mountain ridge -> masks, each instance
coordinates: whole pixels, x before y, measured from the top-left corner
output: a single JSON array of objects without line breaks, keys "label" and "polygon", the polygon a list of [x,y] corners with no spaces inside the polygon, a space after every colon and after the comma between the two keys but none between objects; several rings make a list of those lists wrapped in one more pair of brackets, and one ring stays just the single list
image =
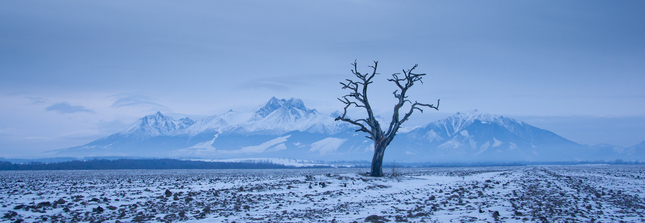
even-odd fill
[{"label": "mountain ridge", "polygon": [[[120,132],[84,145],[60,150],[57,155],[74,156],[95,156],[108,155],[126,156],[214,158],[286,158],[324,160],[369,160],[372,155],[372,143],[353,127],[344,122],[334,121],[333,114],[322,114],[314,109],[307,108],[300,99],[279,99],[272,97],[267,103],[255,110],[244,112],[230,110],[222,114],[212,116],[196,121],[186,118],[176,120],[159,112],[142,118]],[[632,147],[626,148],[611,146],[586,146],[573,142],[554,133],[508,117],[483,113],[476,110],[469,110],[428,124],[422,127],[399,133],[386,151],[386,159],[414,162],[461,162],[564,161],[614,159],[644,159],[645,141]]]},{"label": "mountain ridge", "polygon": [[159,111],[152,115],[148,115],[143,117],[138,120],[133,124],[123,129],[117,134],[128,135],[135,135],[143,138],[152,137],[160,135],[165,135],[172,132],[179,130],[184,129],[191,125],[195,123],[193,120],[187,117],[179,120],[175,120],[171,117],[165,116]]}]

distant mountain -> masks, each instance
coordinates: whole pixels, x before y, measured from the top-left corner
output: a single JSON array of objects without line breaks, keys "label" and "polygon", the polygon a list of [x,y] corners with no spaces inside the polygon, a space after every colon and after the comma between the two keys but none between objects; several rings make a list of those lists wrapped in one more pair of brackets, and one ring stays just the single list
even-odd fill
[{"label": "distant mountain", "polygon": [[137,122],[117,133],[119,135],[126,137],[135,138],[138,140],[143,140],[154,137],[159,136],[165,135],[169,135],[173,133],[187,128],[195,123],[194,121],[187,117],[179,120],[175,120],[171,117],[165,116],[162,113],[158,112],[154,115],[149,115],[137,120]]},{"label": "distant mountain", "polygon": [[177,134],[188,134],[194,136],[202,134],[223,133],[233,133],[249,135],[256,135],[260,134],[269,135],[278,135],[293,131],[329,134],[334,134],[346,129],[347,125],[335,121],[328,115],[324,115],[313,109],[306,108],[302,100],[293,98],[288,100],[272,97],[263,107],[251,112],[236,112],[232,110],[221,115],[213,116],[204,119],[187,128],[183,131],[178,131]]},{"label": "distant mountain", "polygon": [[[154,157],[164,155],[150,148],[151,147],[164,147],[168,142],[156,140],[161,137],[172,136],[175,132],[182,131],[196,122],[187,117],[179,120],[175,120],[171,117],[165,116],[158,111],[156,114],[143,117],[138,120],[133,124],[123,129],[117,133],[94,141],[82,146],[74,147],[57,151],[57,155],[80,157],[101,156],[125,156]],[[156,144],[160,141],[161,145]]]},{"label": "distant mountain", "polygon": [[[599,158],[596,160],[635,160],[645,161],[645,141],[643,141],[636,145],[629,147],[624,147],[607,144],[601,144],[593,146],[590,146],[590,150],[593,155]],[[605,159],[600,159],[600,157],[604,158]]]},{"label": "distant mountain", "polygon": [[422,128],[419,128],[402,135],[391,144],[402,149],[409,155],[413,155],[418,160],[441,160],[457,162],[486,161],[548,161],[575,160],[579,149],[583,146],[568,140],[552,132],[532,126],[526,123],[502,116],[478,113],[477,109],[461,113],[431,123]]},{"label": "distant mountain", "polygon": [[641,154],[645,153],[645,141],[643,141],[638,144],[628,148],[627,150],[629,153],[638,154],[640,153]]},{"label": "distant mountain", "polygon": [[[265,105],[253,111],[247,112],[229,111],[223,114],[208,117],[196,122],[188,118],[177,120],[158,112],[154,115],[146,116],[138,120],[133,124],[117,133],[82,146],[74,147],[57,151],[57,155],[81,157],[90,156],[127,156],[150,157],[172,157],[239,158],[247,155],[256,156],[267,151],[272,151],[271,157],[279,158],[288,157],[292,154],[290,149],[301,150],[305,142],[314,143],[332,136],[353,131],[347,123],[335,122],[331,115],[324,115],[313,109],[306,108],[302,100],[293,98],[288,100],[272,97]],[[287,146],[283,142],[293,136],[292,143]],[[290,151],[283,151],[288,147]],[[308,158],[317,158],[313,156]]]},{"label": "distant mountain", "polygon": [[[58,156],[86,157],[91,156],[125,156],[179,158],[287,158],[317,160],[371,160],[373,150],[371,141],[347,123],[334,121],[336,115],[322,114],[314,109],[307,108],[301,100],[292,98],[288,100],[273,97],[267,103],[255,110],[246,112],[232,111],[195,121],[188,118],[177,120],[159,113],[143,117],[132,125],[117,133],[84,145],[56,151]],[[385,161],[410,162],[508,162],[527,161],[532,162],[557,161],[636,160],[645,160],[645,142],[629,148],[625,148],[608,145],[587,146],[578,144],[549,131],[506,117],[482,113],[472,110],[459,113],[408,132],[398,134],[386,151]]]}]

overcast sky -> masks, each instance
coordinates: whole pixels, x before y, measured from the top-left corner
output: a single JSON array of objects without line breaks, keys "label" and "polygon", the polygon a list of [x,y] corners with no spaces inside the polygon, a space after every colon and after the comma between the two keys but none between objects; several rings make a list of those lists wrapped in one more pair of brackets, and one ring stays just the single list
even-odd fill
[{"label": "overcast sky", "polygon": [[338,82],[351,77],[351,63],[356,59],[363,73],[374,60],[379,60],[379,75],[370,93],[379,113],[386,115],[392,108],[394,87],[385,80],[392,74],[419,64],[416,72],[427,73],[423,85],[415,86],[410,95],[413,100],[431,103],[441,98],[440,112],[417,113],[410,125],[421,125],[456,112],[472,109],[512,117],[549,130],[582,144],[608,143],[630,147],[645,138],[645,2],[641,1],[329,1],[156,1],[2,1],[0,5],[0,151],[0,157],[35,157],[42,151],[80,145],[116,132],[141,117],[159,111],[177,118],[188,116],[198,118],[222,113],[230,109],[247,110],[256,108],[272,98],[301,98],[308,107],[324,112],[332,112],[343,107],[335,98],[345,94]]}]

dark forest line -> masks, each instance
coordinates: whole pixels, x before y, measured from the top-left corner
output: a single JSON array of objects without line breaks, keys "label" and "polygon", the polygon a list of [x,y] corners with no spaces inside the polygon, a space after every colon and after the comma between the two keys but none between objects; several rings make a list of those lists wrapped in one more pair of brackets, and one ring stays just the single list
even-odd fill
[{"label": "dark forest line", "polygon": [[17,164],[9,162],[0,162],[0,170],[97,170],[120,169],[280,169],[295,168],[279,164],[250,162],[215,162],[193,161],[170,159],[121,159],[115,160],[97,159],[83,161],[79,160],[62,162],[48,163],[34,162],[23,164]]},{"label": "dark forest line", "polygon": [[[331,168],[333,165],[322,165],[311,167],[299,167],[289,166],[267,162],[212,162],[169,159],[94,159],[92,160],[78,160],[58,162],[50,162],[46,163],[42,162],[15,163],[4,161],[0,161],[0,170],[100,170],[123,169],[282,169],[305,168]],[[609,162],[605,161],[585,162],[511,162],[507,163],[497,162],[459,163],[384,163],[383,168],[390,168],[394,165],[398,168],[431,167],[479,167],[502,166],[521,166],[544,165],[645,165],[645,162],[627,162],[619,160]],[[369,168],[369,163],[365,161],[355,161],[353,162],[331,162],[327,164],[350,164],[351,167],[358,168]]]}]

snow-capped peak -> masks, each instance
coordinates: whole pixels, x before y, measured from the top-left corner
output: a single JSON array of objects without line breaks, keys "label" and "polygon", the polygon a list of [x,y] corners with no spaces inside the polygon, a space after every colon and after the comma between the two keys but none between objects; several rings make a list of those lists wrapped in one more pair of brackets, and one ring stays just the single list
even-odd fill
[{"label": "snow-capped peak", "polygon": [[155,114],[146,116],[138,120],[132,125],[122,130],[120,133],[126,135],[132,135],[137,137],[144,138],[152,137],[160,135],[166,135],[172,132],[183,129],[193,124],[195,122],[187,117],[179,120],[175,120],[171,117],[167,116],[164,116],[160,111]]},{"label": "snow-capped peak", "polygon": [[513,125],[510,123],[516,123],[521,126],[523,123],[510,118],[505,117],[497,115],[493,115],[486,113],[480,113],[477,109],[474,109],[463,112],[458,112],[454,115],[442,120],[436,121],[427,125],[432,125],[445,128],[451,135],[456,133],[460,131],[466,127],[472,124],[476,121],[478,121],[484,124],[497,124],[503,126],[508,129],[512,131]]},{"label": "snow-capped peak", "polygon": [[479,120],[483,122],[493,122],[501,117],[502,116],[487,114],[489,113],[482,113],[480,112],[476,109],[472,109],[464,112],[457,112],[455,116],[452,117],[454,117],[465,122],[469,122],[471,123],[475,120]]},{"label": "snow-capped peak", "polygon": [[188,117],[186,117],[179,120],[179,121],[187,126],[189,126],[195,123],[196,122]]},{"label": "snow-capped peak", "polygon": [[300,110],[307,113],[312,113],[316,110],[306,108],[303,101],[299,99],[292,98],[288,100],[283,99],[279,99],[272,97],[265,105],[256,111],[256,119],[260,119],[266,117],[275,111],[281,109],[296,110]]},{"label": "snow-capped peak", "polygon": [[314,109],[308,109],[300,99],[292,98],[288,100],[272,97],[264,106],[257,110],[249,122],[242,126],[245,131],[254,132],[271,131],[275,133],[281,133],[292,131],[325,131],[336,125],[330,117],[325,115],[321,115]]},{"label": "snow-capped peak", "polygon": [[248,112],[241,112],[230,110],[220,115],[211,116],[198,121],[194,124],[182,131],[176,134],[183,134],[196,135],[203,132],[208,131],[222,132],[230,130],[235,128],[241,125],[249,120],[254,113]]},{"label": "snow-capped peak", "polygon": [[248,134],[280,134],[292,131],[330,133],[334,133],[343,130],[343,123],[334,122],[334,118],[327,115],[322,115],[314,109],[308,109],[302,100],[293,98],[288,100],[272,97],[265,105],[256,110],[248,112],[229,111],[224,114],[208,117],[197,122],[184,130],[174,133],[174,135],[184,134],[195,135],[207,132],[216,132],[220,133],[229,132],[234,132]]}]

